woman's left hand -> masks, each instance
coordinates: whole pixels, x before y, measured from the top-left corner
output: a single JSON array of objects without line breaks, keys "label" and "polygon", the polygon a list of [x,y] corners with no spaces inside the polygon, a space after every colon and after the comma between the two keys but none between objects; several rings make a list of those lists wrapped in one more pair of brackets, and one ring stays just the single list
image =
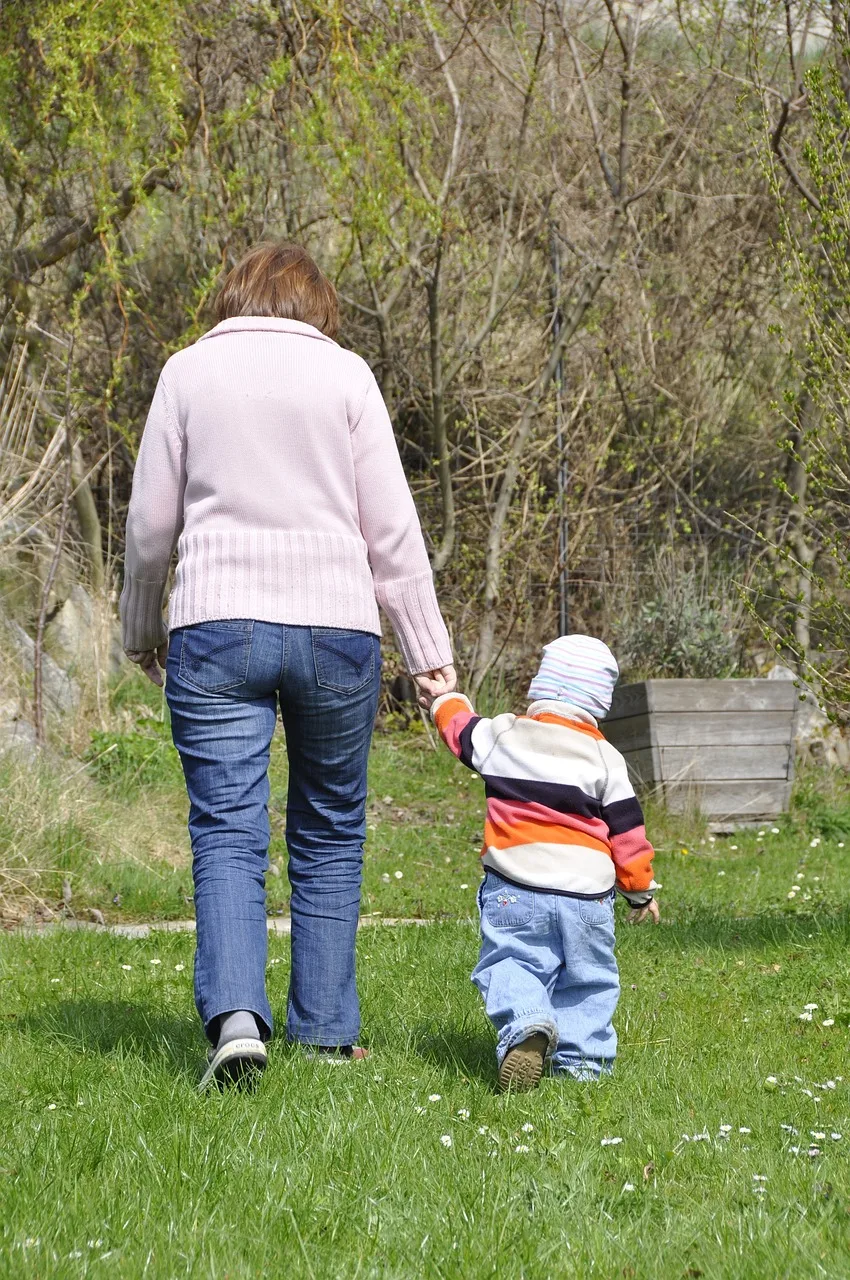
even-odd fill
[{"label": "woman's left hand", "polygon": [[163,687],[163,679],[161,671],[165,669],[169,643],[165,642],[156,649],[144,651],[125,651],[127,658],[132,662],[140,666],[143,672],[150,681],[158,687]]}]

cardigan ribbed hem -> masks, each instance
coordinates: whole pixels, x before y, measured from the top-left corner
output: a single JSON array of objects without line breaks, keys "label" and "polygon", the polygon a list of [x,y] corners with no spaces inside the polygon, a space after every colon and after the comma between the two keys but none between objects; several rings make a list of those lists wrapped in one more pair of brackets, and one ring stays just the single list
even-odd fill
[{"label": "cardigan ribbed hem", "polygon": [[230,530],[211,529],[202,533],[184,534],[178,543],[178,566],[169,605],[169,624],[172,629],[203,621],[238,617],[297,625],[330,626],[381,634],[381,628],[364,541],[331,533],[264,529]]},{"label": "cardigan ribbed hem", "polygon": [[[277,530],[214,530],[182,536],[179,543],[177,572],[169,603],[170,630],[207,621],[242,618],[293,625],[337,627],[382,635],[376,594],[391,620],[406,667],[412,674],[438,668],[452,662],[451,644],[437,604],[430,573],[385,584],[374,584],[363,541],[322,532],[285,532]],[[121,601],[124,647],[129,650],[154,649],[168,637],[161,611],[165,583],[139,581],[127,572]]]}]

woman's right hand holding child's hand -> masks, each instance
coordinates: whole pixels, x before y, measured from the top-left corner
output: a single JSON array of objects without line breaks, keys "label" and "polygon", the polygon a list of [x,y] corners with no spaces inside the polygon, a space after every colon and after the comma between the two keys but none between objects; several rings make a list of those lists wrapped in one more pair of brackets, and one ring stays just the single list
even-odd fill
[{"label": "woman's right hand holding child's hand", "polygon": [[454,691],[457,686],[457,675],[453,665],[448,665],[441,668],[417,674],[413,678],[418,690],[418,698],[419,704],[423,709],[428,710],[436,699],[443,695]]}]

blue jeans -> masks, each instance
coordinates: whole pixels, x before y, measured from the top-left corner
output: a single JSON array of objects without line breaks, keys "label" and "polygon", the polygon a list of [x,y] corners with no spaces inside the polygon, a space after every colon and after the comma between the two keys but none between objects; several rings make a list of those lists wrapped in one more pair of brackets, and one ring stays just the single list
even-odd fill
[{"label": "blue jeans", "polygon": [[290,763],[286,831],[291,891],[292,961],[286,1032],[292,1041],[329,1046],[355,1043],[360,1027],[354,953],[360,899],[368,757],[379,692],[380,648],[378,637],[363,632],[224,619],[178,629],[170,637],[166,687],[174,741],[182,761],[189,798],[196,917],[195,1000],[208,1037],[215,1043],[219,1015],[238,1009],[252,1011],[261,1022],[264,1036],[271,1036],[273,1021],[265,987],[267,932],[264,885],[270,832],[268,815],[270,746],[280,705]]},{"label": "blue jeans", "polygon": [[549,1037],[551,1071],[588,1080],[611,1071],[616,1053],[616,1034],[611,1023],[621,989],[614,951],[613,892],[600,899],[587,900],[518,886],[488,870],[479,890],[482,941],[479,961],[471,977],[484,998],[486,1010],[498,1033],[497,1054],[499,1065],[512,1047],[539,1030]]}]

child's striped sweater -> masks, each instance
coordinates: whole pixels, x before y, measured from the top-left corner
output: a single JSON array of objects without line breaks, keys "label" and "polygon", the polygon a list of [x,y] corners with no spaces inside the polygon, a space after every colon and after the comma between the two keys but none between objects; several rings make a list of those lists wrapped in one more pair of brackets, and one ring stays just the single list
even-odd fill
[{"label": "child's striped sweater", "polygon": [[461,762],[484,778],[487,807],[482,863],[507,879],[526,886],[583,897],[598,897],[616,887],[635,907],[651,900],[656,886],[652,876],[653,849],[646,837],[643,815],[621,754],[607,742],[589,713],[561,702],[534,702],[524,717],[508,713],[490,719],[477,716],[467,697],[453,693],[437,698],[432,707],[432,715],[443,740]]}]

